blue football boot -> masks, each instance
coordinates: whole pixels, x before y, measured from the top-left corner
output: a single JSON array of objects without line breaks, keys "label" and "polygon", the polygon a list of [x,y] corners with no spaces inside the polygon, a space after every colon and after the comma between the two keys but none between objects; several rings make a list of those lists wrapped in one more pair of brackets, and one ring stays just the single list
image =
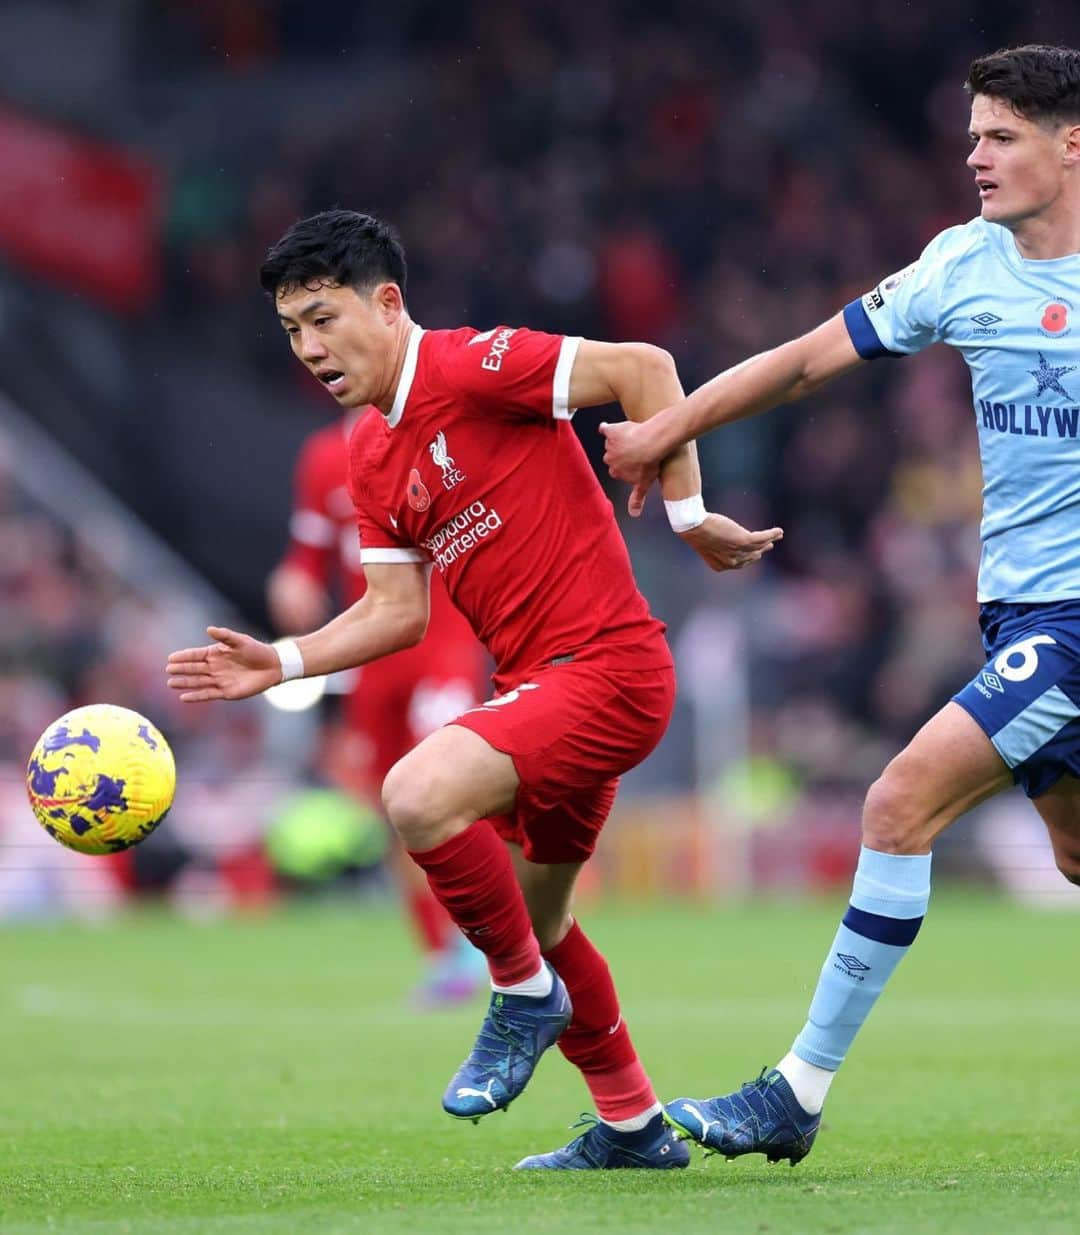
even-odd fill
[{"label": "blue football boot", "polygon": [[719,1153],[730,1159],[750,1153],[763,1153],[771,1164],[787,1158],[792,1167],[809,1153],[820,1127],[820,1114],[810,1115],[802,1109],[788,1083],[779,1071],[763,1069],[758,1078],[745,1084],[736,1093],[709,1099],[678,1099],[665,1105],[664,1118],[677,1130],[705,1148],[706,1154]]},{"label": "blue football boot", "polygon": [[443,1095],[443,1109],[452,1116],[477,1122],[481,1117],[497,1110],[504,1110],[524,1090],[542,1054],[555,1043],[570,1022],[572,1007],[565,985],[548,965],[553,979],[552,989],[548,996],[541,998],[493,992],[487,1013],[471,1052],[455,1074]]},{"label": "blue football boot", "polygon": [[548,1153],[529,1156],[517,1163],[514,1170],[670,1169],[685,1168],[691,1159],[688,1148],[666,1124],[662,1113],[658,1113],[642,1130],[630,1132],[619,1131],[605,1124],[594,1115],[585,1113],[573,1127],[587,1127],[585,1131],[565,1146]]}]

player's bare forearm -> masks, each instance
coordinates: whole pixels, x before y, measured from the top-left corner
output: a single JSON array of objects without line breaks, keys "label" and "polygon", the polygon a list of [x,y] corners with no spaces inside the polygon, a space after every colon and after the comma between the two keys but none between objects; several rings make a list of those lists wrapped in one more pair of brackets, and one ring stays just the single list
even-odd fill
[{"label": "player's bare forearm", "polygon": [[317,630],[296,640],[304,661],[305,676],[327,674],[362,665],[419,643],[426,632],[428,616],[427,606],[378,597],[369,591],[362,599]]},{"label": "player's bare forearm", "polygon": [[[617,401],[629,421],[641,424],[648,421],[660,411],[683,399],[683,392],[674,361],[664,349],[642,343],[615,344],[584,340],[579,348],[571,378],[571,406],[583,407]],[[695,447],[689,441],[668,451],[658,469],[664,498],[670,501],[684,499],[701,493],[701,480]]]},{"label": "player's bare forearm", "polygon": [[[283,681],[282,664],[275,646],[221,626],[207,628],[213,644],[171,652],[166,667],[168,687],[179,692],[182,702],[244,699],[261,693]],[[419,642],[426,626],[426,612],[406,611],[392,604],[379,605],[366,597],[314,633],[295,641],[303,658],[303,677],[317,676],[355,667]]]},{"label": "player's bare forearm", "polygon": [[[420,642],[426,630],[429,609],[427,568],[421,563],[412,562],[390,565],[373,565],[366,569],[368,590],[361,600],[316,631],[295,641],[301,655],[303,676],[316,676],[354,667]],[[167,663],[168,686],[180,693],[182,702],[243,699],[258,694],[283,681],[282,661],[275,646],[223,627],[207,628],[214,644],[172,652]]]},{"label": "player's bare forearm", "polygon": [[329,673],[361,665],[420,642],[426,630],[429,615],[428,566],[419,562],[365,563],[367,590],[361,600],[316,631],[296,641],[303,657],[305,676]]},{"label": "player's bare forearm", "polygon": [[[631,354],[630,376],[618,399],[628,419],[637,423],[646,423],[662,410],[683,399],[684,393],[673,358],[661,349],[649,347]],[[670,501],[681,500],[701,493],[701,478],[696,448],[692,441],[686,441],[664,455],[659,468],[659,482],[664,499]]]},{"label": "player's bare forearm", "polygon": [[[640,464],[631,478],[635,486],[627,504],[631,516],[641,514],[649,487],[658,474],[665,502],[687,505],[686,499],[697,499],[698,509],[685,512],[669,504],[669,516],[682,539],[714,570],[735,569],[759,560],[784,534],[778,526],[754,533],[721,515],[705,513],[700,505],[701,479],[696,450],[691,441],[682,441]],[[613,445],[612,434],[615,430],[615,444],[633,434],[646,434],[655,423],[659,409],[677,407],[684,396],[673,359],[660,349],[640,344],[602,345],[612,350],[587,353],[589,359],[595,357],[599,374],[608,381],[609,398],[619,402],[631,423],[600,427],[607,433],[609,450]],[[681,528],[674,520],[686,514],[692,520]],[[572,378],[578,377],[576,366]]]},{"label": "player's bare forearm", "polygon": [[807,334],[741,362],[705,383],[689,396],[669,406],[652,419],[646,429],[635,433],[635,454],[655,460],[663,459],[672,451],[718,427],[804,397],[861,362],[840,313]]}]

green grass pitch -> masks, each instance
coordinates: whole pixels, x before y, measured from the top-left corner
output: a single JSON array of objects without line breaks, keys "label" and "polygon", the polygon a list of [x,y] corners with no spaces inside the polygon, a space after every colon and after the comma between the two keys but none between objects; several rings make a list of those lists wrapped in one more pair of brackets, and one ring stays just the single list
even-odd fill
[{"label": "green grass pitch", "polygon": [[[695,1157],[690,1170],[672,1173],[518,1174],[508,1169],[520,1156],[562,1144],[588,1099],[578,1077],[553,1051],[514,1108],[474,1126],[448,1120],[438,1106],[442,1088],[472,1040],[480,1008],[430,1015],[411,1014],[403,995],[417,968],[405,932],[389,909],[297,909],[268,919],[193,924],[152,913],[105,924],[0,928],[0,1230],[5,1235],[171,1235],[453,1233],[685,1232],[764,1233],[1068,1233],[1080,1230],[1080,914],[1030,912],[999,901],[940,892],[920,938],[875,1012],[835,1086],[815,1151],[798,1167]],[[613,962],[629,1024],[662,1096],[707,1095],[733,1087],[779,1057],[798,1028],[843,899],[826,904],[735,907],[605,907],[583,913],[583,922]]]}]

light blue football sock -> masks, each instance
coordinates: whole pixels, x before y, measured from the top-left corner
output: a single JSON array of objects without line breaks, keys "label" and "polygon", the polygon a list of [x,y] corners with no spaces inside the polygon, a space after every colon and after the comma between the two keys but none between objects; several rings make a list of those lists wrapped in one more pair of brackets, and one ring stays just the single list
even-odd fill
[{"label": "light blue football sock", "polygon": [[895,969],[916,936],[929,903],[931,855],[892,855],[861,847],[850,904],[824,964],[805,1025],[793,1044],[792,1052],[806,1062],[833,1071],[839,1068],[854,1038]]}]

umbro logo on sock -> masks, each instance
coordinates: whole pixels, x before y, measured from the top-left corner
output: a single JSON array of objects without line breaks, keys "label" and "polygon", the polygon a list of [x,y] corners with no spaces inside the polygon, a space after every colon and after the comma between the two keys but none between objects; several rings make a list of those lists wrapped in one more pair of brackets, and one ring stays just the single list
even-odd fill
[{"label": "umbro logo on sock", "polygon": [[871,967],[852,954],[845,954],[837,952],[836,957],[840,964],[833,967],[859,981],[864,981],[863,974],[869,971]]}]

